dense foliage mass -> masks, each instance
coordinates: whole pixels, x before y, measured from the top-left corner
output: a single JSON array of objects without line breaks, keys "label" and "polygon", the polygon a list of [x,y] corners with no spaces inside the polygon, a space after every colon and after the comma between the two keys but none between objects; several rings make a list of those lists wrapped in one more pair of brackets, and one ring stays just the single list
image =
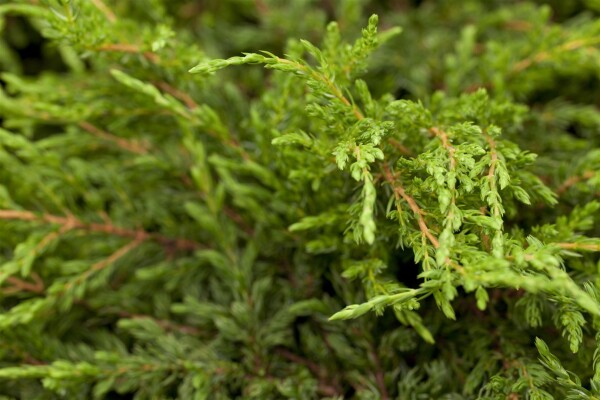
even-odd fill
[{"label": "dense foliage mass", "polygon": [[600,4],[597,0],[540,2],[488,0],[391,1],[243,0],[0,0],[0,399],[9,399],[583,399],[600,399],[600,48]]}]

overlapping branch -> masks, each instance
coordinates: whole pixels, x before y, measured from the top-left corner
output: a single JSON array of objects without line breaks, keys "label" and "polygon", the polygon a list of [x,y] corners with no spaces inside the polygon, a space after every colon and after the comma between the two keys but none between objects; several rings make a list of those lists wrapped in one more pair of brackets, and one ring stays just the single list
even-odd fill
[{"label": "overlapping branch", "polygon": [[589,251],[596,252],[600,251],[600,244],[590,243],[582,243],[572,242],[574,243],[568,242],[564,242],[560,243],[553,243],[559,246],[561,248],[567,250],[572,250]]},{"label": "overlapping branch", "polygon": [[448,154],[449,164],[448,169],[449,173],[455,174],[451,180],[447,175],[447,184],[451,194],[450,202],[451,206],[447,208],[446,219],[445,226],[446,224],[447,229],[452,229],[456,199],[458,195],[456,188],[456,171],[457,163],[455,155],[456,150],[450,141],[448,133],[441,129],[433,126],[430,130],[434,135],[440,139],[442,146]]},{"label": "overlapping branch", "polygon": [[[134,239],[114,252],[108,257],[94,264],[84,272],[66,283],[58,293],[60,295],[81,284],[93,274],[115,263],[146,241],[152,241],[161,245],[167,254],[171,254],[177,251],[191,251],[206,247],[200,243],[187,239],[167,237],[159,234],[147,232],[141,229],[129,229],[116,226],[109,220],[102,224],[98,223],[86,223],[71,214],[65,217],[48,214],[38,215],[30,211],[14,210],[0,210],[0,220],[13,220],[28,221],[59,225],[60,229],[45,236],[33,250],[35,254],[50,241],[71,230],[79,230]],[[7,281],[11,286],[2,289],[5,294],[27,291],[39,294],[43,293],[45,286],[38,274],[32,273],[34,284],[13,276],[8,277]]]},{"label": "overlapping branch", "polygon": [[1,289],[4,295],[9,294],[25,292],[29,292],[38,294],[43,293],[45,289],[45,285],[40,276],[36,273],[32,271],[31,276],[34,282],[34,283],[29,282],[25,280],[12,276],[7,277],[6,281],[12,285]]},{"label": "overlapping branch", "polygon": [[202,244],[188,239],[168,237],[157,233],[150,233],[142,229],[130,229],[116,226],[109,220],[104,223],[87,223],[70,214],[65,217],[48,214],[47,213],[39,215],[29,211],[17,210],[5,210],[0,210],[0,220],[16,220],[37,222],[51,224],[60,225],[62,233],[72,230],[80,230],[90,232],[99,233],[133,239],[138,242],[151,241],[158,243],[165,248],[168,252],[177,251],[191,251],[207,247]]},{"label": "overlapping branch", "polygon": [[338,383],[329,376],[328,375],[327,371],[315,362],[300,356],[282,347],[276,349],[276,353],[286,359],[295,363],[303,365],[309,369],[314,376],[319,380],[318,389],[321,394],[330,397],[338,397],[343,392]]},{"label": "overlapping branch", "polygon": [[371,343],[369,353],[369,354],[373,362],[375,369],[374,373],[377,386],[382,400],[389,400],[390,398],[386,387],[385,380],[385,372],[381,363],[381,360],[376,350]]},{"label": "overlapping branch", "polygon": [[337,85],[326,76],[324,74],[320,74],[316,71],[300,63],[285,59],[277,57],[276,60],[283,64],[289,64],[301,70],[312,77],[315,80],[323,82],[328,88],[331,94],[333,95],[346,106],[350,108],[356,119],[360,121],[360,120],[364,119],[364,116],[358,107],[347,99]]},{"label": "overlapping branch", "polygon": [[86,121],[81,121],[78,125],[83,129],[91,134],[104,140],[116,144],[120,148],[127,151],[138,154],[147,154],[149,147],[147,144],[144,144],[137,141],[133,141],[121,138],[103,130],[92,124]]},{"label": "overlapping branch", "polygon": [[414,199],[409,195],[406,192],[402,185],[398,183],[396,178],[391,171],[386,162],[383,165],[385,179],[390,185],[398,202],[402,199],[402,200],[406,201],[413,212],[417,217],[419,227],[422,233],[431,243],[436,249],[439,247],[439,242],[431,232],[426,223],[423,216],[425,214],[420,208]]},{"label": "overlapping branch", "polygon": [[154,82],[155,87],[156,86],[164,92],[167,93],[180,100],[191,110],[198,108],[198,105],[192,97],[186,93],[182,91],[163,81]]},{"label": "overlapping branch", "polygon": [[[497,191],[496,180],[495,175],[496,165],[498,161],[498,154],[496,148],[496,143],[491,136],[486,134],[485,136],[490,148],[490,165],[489,170],[487,176],[490,186],[490,190],[494,192]],[[494,216],[499,218],[500,214],[500,210],[498,206],[495,206],[493,209]]]},{"label": "overlapping branch", "polygon": [[150,51],[144,51],[138,46],[134,44],[124,43],[106,43],[95,48],[94,50],[102,52],[117,52],[124,53],[137,54],[141,55],[149,61],[155,64],[159,63],[161,59],[158,55]]},{"label": "overlapping branch", "polygon": [[108,257],[94,264],[82,274],[66,283],[61,292],[62,294],[75,286],[79,285],[89,278],[92,274],[101,270],[113,264],[139,246],[144,241],[140,239],[135,239],[117,250]]},{"label": "overlapping branch", "polygon": [[591,179],[594,175],[594,171],[587,170],[582,173],[583,174],[572,176],[567,179],[556,189],[556,194],[560,195],[564,194],[568,189],[580,182],[586,180]]},{"label": "overlapping branch", "polygon": [[442,143],[443,148],[448,152],[450,163],[450,170],[454,170],[456,166],[456,161],[454,156],[455,152],[455,148],[450,142],[448,135],[445,131],[436,127],[430,128],[430,132],[434,134],[435,136],[439,138]]},{"label": "overlapping branch", "polygon": [[552,49],[540,52],[534,55],[522,60],[514,65],[511,72],[514,73],[518,73],[528,68],[533,65],[547,60],[551,58],[553,54],[576,50],[582,48],[596,45],[600,43],[600,36],[596,36],[584,39],[577,39],[567,42]]},{"label": "overlapping branch", "polygon": [[112,10],[101,0],[91,0],[91,3],[102,12],[110,23],[112,23],[116,22],[117,17],[116,16]]}]

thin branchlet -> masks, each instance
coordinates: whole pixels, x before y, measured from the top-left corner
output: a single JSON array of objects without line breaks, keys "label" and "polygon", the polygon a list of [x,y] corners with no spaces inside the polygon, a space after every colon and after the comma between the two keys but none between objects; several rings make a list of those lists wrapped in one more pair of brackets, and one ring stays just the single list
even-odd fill
[{"label": "thin branchlet", "polygon": [[44,214],[38,215],[30,211],[14,210],[0,210],[0,220],[15,220],[39,222],[43,223],[59,225],[63,234],[72,230],[81,230],[94,233],[100,233],[128,238],[132,238],[138,241],[153,241],[169,249],[173,249],[179,251],[192,251],[198,249],[204,248],[205,246],[197,242],[187,239],[177,238],[173,238],[145,231],[141,229],[129,229],[116,226],[110,220],[104,223],[85,223],[70,213],[68,216],[58,216],[50,214]]}]

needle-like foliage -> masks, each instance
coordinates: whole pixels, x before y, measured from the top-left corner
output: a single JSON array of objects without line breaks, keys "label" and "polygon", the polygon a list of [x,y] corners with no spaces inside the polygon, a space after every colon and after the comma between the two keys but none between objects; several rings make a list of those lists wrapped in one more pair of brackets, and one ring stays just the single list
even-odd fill
[{"label": "needle-like foliage", "polygon": [[0,248],[0,399],[320,399],[600,399],[600,102],[600,7],[595,0],[574,6],[500,1],[349,1],[36,0],[0,1]]}]

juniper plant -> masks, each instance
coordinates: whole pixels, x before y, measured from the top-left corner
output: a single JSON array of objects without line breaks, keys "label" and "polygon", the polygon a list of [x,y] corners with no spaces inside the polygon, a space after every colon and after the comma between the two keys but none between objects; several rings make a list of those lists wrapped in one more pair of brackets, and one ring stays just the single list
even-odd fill
[{"label": "juniper plant", "polygon": [[[0,392],[6,399],[114,399],[345,398],[368,399],[600,399],[600,226],[599,76],[600,9],[594,0],[577,6],[489,1],[397,2],[354,0],[340,2],[198,1],[18,0],[0,3],[2,86],[0,93],[0,302]],[[24,49],[44,42],[38,67],[27,62]]]}]

